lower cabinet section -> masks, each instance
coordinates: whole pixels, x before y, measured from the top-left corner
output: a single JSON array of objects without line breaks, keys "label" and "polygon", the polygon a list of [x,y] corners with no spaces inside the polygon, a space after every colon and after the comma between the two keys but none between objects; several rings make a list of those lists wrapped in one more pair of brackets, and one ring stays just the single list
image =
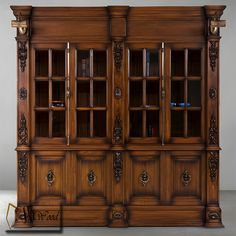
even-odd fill
[{"label": "lower cabinet section", "polygon": [[37,226],[52,226],[56,225],[71,226],[106,226],[115,227],[138,226],[199,226],[204,225],[206,213],[206,181],[207,175],[206,156],[205,152],[197,151],[134,151],[119,152],[105,151],[33,151],[29,159],[30,169],[29,173],[30,191],[30,204],[19,203],[18,212],[29,212],[33,218],[30,225]]}]

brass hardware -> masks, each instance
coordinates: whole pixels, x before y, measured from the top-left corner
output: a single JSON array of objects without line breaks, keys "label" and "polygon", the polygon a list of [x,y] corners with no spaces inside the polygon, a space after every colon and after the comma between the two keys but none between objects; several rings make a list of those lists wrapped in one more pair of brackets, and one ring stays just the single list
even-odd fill
[{"label": "brass hardware", "polygon": [[48,173],[45,178],[47,181],[49,186],[53,186],[52,185],[55,180],[55,176],[52,170],[49,170]]},{"label": "brass hardware", "polygon": [[6,214],[6,220],[9,228],[11,231],[11,226],[8,219],[10,208],[12,207],[16,209],[17,208],[14,204],[10,203],[9,202]]},{"label": "brass hardware", "polygon": [[149,182],[150,178],[149,173],[148,175],[147,171],[143,171],[139,176],[139,179],[142,185],[144,186]]},{"label": "brass hardware", "polygon": [[182,182],[184,186],[187,186],[191,181],[191,176],[189,172],[187,171],[189,170],[184,170],[184,172],[182,174]]},{"label": "brass hardware", "polygon": [[88,174],[87,175],[88,182],[90,186],[94,186],[93,185],[96,181],[96,176],[93,170],[90,170]]},{"label": "brass hardware", "polygon": [[225,27],[226,25],[226,21],[224,20],[217,20],[215,17],[214,19],[210,21],[210,30],[211,34],[215,35],[216,34],[217,34],[220,27]]},{"label": "brass hardware", "polygon": [[27,30],[28,26],[26,21],[24,20],[25,21],[16,20],[12,20],[11,23],[11,27],[16,28],[17,28],[20,34],[23,35],[27,32]]}]

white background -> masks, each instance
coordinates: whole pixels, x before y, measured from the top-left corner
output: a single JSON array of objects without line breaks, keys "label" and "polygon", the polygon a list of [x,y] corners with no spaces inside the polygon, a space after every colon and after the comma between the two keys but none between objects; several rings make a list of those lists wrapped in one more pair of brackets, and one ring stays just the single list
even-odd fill
[{"label": "white background", "polygon": [[222,37],[220,50],[221,58],[220,72],[221,82],[221,92],[220,96],[221,100],[221,115],[220,119],[221,123],[220,132],[221,147],[222,147],[220,164],[221,174],[221,190],[236,190],[236,78],[235,74],[236,68],[236,1],[234,0],[224,0],[220,1],[216,0],[192,0],[172,1],[164,0],[160,1],[154,0],[147,0],[143,1],[139,0],[126,1],[112,0],[108,1],[102,0],[88,0],[84,1],[80,0],[33,0],[29,1],[23,0],[17,0],[13,1],[7,0],[1,0],[0,3],[0,91],[0,189],[16,189],[16,153],[14,150],[16,146],[16,79],[16,52],[15,29],[11,28],[10,22],[14,17],[9,5],[60,6],[96,6],[119,5],[141,6],[188,5],[200,5],[221,4],[227,6],[222,19],[227,20],[227,27],[221,30]]}]

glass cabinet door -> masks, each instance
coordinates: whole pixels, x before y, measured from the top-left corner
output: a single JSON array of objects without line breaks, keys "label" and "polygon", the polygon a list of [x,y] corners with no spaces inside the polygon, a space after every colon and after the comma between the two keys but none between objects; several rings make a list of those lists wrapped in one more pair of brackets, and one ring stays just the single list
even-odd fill
[{"label": "glass cabinet door", "polygon": [[159,75],[160,67],[160,54],[159,49],[152,49],[147,48],[143,49],[128,49],[129,56],[128,87],[129,100],[128,104],[129,116],[129,138],[146,137],[159,137],[160,135],[159,123],[160,97],[160,79]]},{"label": "glass cabinet door", "polygon": [[77,49],[77,60],[76,91],[77,94],[76,99],[77,121],[77,138],[101,138],[107,136],[107,72],[107,50],[86,49],[82,50]]},{"label": "glass cabinet door", "polygon": [[35,121],[35,137],[47,137],[51,138],[56,137],[65,137],[65,124],[66,120],[65,115],[66,108],[65,107],[65,78],[66,58],[65,49],[35,49],[34,77],[35,97],[34,107]]},{"label": "glass cabinet door", "polygon": [[171,122],[170,127],[170,137],[182,137],[186,138],[197,137],[202,137],[202,96],[203,98],[202,89],[202,77],[203,79],[202,70],[202,48],[198,49],[171,49],[171,59],[170,88],[171,92],[170,97],[170,118]]}]

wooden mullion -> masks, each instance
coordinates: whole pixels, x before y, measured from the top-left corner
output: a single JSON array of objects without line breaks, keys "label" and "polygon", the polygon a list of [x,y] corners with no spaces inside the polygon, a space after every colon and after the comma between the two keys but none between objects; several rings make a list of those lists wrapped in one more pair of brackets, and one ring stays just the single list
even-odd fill
[{"label": "wooden mullion", "polygon": [[146,79],[143,79],[143,103],[144,109],[142,113],[143,121],[143,128],[142,126],[143,130],[143,137],[146,137]]},{"label": "wooden mullion", "polygon": [[188,119],[187,115],[188,117],[188,112],[186,104],[187,104],[188,96],[188,82],[187,78],[188,74],[188,49],[186,49],[184,50],[185,58],[184,66],[185,72],[184,70],[185,75],[184,86],[184,101],[185,105],[184,116],[184,137],[187,137],[188,135],[188,120],[186,119]]},{"label": "wooden mullion", "polygon": [[[49,49],[49,53],[48,57],[49,55],[48,61],[49,65],[48,63],[49,75],[48,73],[49,79],[49,98],[48,98],[49,100],[48,105],[49,103],[49,108],[50,110],[50,107],[52,103],[52,49]],[[53,119],[53,111],[49,110],[49,132],[49,137],[52,137],[52,133]]]}]

